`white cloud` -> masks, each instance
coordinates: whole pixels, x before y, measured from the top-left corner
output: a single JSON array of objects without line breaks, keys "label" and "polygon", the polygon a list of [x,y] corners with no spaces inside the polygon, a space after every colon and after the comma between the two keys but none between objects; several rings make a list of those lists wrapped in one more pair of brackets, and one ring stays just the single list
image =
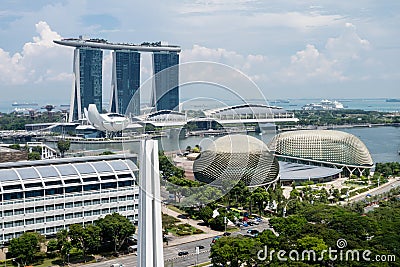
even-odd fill
[{"label": "white cloud", "polygon": [[260,80],[268,71],[273,63],[264,55],[251,55],[253,54],[245,55],[241,54],[235,51],[230,51],[226,49],[220,48],[210,48],[198,45],[193,45],[192,49],[186,49],[182,51],[181,56],[181,62],[206,61],[210,61],[225,64],[229,66],[237,69],[245,74],[255,81]]},{"label": "white cloud", "polygon": [[328,81],[337,80],[341,81],[347,78],[342,74],[340,70],[335,69],[336,61],[327,59],[325,55],[320,52],[314,45],[308,44],[304,50],[299,51],[291,57],[291,61],[288,67],[283,69],[281,74],[283,79],[292,83],[295,82],[303,82],[316,79]]},{"label": "white cloud", "polygon": [[6,85],[13,85],[33,83],[44,83],[47,81],[63,81],[71,79],[71,75],[66,75],[67,71],[65,67],[71,59],[71,50],[57,45],[53,43],[53,39],[59,39],[62,37],[57,33],[52,31],[47,23],[42,20],[35,25],[38,36],[33,37],[33,42],[25,43],[21,51],[11,55],[0,48],[0,80]]},{"label": "white cloud", "polygon": [[335,38],[329,38],[327,42],[325,47],[330,57],[340,60],[350,60],[359,59],[362,53],[370,49],[371,48],[370,41],[363,39],[357,34],[356,29],[354,25],[350,23],[346,23],[345,26],[344,31],[339,37]]}]

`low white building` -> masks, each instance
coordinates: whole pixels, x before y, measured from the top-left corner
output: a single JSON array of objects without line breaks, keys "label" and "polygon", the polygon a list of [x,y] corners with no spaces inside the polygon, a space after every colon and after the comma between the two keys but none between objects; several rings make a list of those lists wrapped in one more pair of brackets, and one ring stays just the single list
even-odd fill
[{"label": "low white building", "polygon": [[135,163],[137,159],[136,155],[108,155],[104,156],[70,158],[2,163],[0,163],[0,224],[1,228],[0,237],[0,242],[6,242],[11,239],[19,236],[26,231],[35,231],[45,235],[53,235],[61,229],[67,229],[72,224],[80,223],[89,224],[106,215],[117,212],[126,217],[135,224],[138,218],[138,207],[139,191],[136,181],[138,169]]}]

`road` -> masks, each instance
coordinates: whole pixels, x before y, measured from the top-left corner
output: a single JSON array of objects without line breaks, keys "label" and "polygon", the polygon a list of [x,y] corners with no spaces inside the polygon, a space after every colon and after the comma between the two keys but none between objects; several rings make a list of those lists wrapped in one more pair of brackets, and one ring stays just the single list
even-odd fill
[{"label": "road", "polygon": [[348,202],[355,202],[363,200],[367,195],[374,196],[379,195],[391,190],[393,188],[400,186],[400,178],[393,178],[392,180],[385,184],[379,187],[350,198]]},{"label": "road", "polygon": [[[183,267],[195,265],[198,258],[198,263],[202,263],[210,261],[209,257],[210,253],[210,245],[213,238],[206,238],[206,239],[190,242],[168,247],[164,247],[164,251],[165,267]],[[137,256],[132,254],[128,256],[121,256],[120,258],[112,260],[96,263],[88,264],[84,266],[88,267],[108,267],[114,263],[122,263],[126,267],[137,267]],[[265,229],[270,229],[268,222],[264,221],[259,224],[260,225],[248,227],[243,227],[240,231],[232,233],[232,237],[239,234],[245,235],[248,229],[256,229],[261,232]],[[195,253],[195,247],[201,245],[205,248],[200,250],[200,254],[197,256]],[[187,251],[190,253],[188,255],[178,256],[179,251]]]}]

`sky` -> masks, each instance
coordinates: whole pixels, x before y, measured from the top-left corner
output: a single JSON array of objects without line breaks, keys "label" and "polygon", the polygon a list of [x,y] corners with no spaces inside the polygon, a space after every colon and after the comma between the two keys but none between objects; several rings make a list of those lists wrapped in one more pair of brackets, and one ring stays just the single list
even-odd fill
[{"label": "sky", "polygon": [[[42,103],[69,103],[72,85],[72,68],[73,48],[56,45],[52,40],[82,35],[92,38],[102,38],[112,42],[136,43],[162,41],[181,46],[180,62],[208,61],[227,65],[242,73],[258,86],[267,99],[302,98],[400,98],[400,1],[392,0],[379,1],[369,0],[340,1],[334,0],[316,1],[294,0],[179,0],[142,1],[122,0],[116,1],[94,0],[2,0],[0,10],[0,103],[36,101]],[[111,68],[110,52],[104,52],[103,81],[104,100],[109,99]],[[141,70],[142,82],[151,74],[150,54],[143,54]],[[188,95],[195,96],[197,90],[193,89]]]}]

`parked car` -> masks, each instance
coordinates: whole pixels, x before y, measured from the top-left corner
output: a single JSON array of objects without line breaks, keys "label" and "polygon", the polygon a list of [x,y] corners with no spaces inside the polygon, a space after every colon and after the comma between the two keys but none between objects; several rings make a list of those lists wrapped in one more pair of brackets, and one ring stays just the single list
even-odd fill
[{"label": "parked car", "polygon": [[230,236],[232,234],[228,232],[224,232],[223,235],[224,236]]},{"label": "parked car", "polygon": [[178,251],[178,256],[188,255],[190,253],[187,251],[180,251],[179,253]]},{"label": "parked car", "polygon": [[199,249],[204,249],[204,246],[202,245],[200,245],[196,247],[199,247]]},{"label": "parked car", "polygon": [[212,239],[212,243],[215,243],[220,237],[221,236],[216,236]]}]

